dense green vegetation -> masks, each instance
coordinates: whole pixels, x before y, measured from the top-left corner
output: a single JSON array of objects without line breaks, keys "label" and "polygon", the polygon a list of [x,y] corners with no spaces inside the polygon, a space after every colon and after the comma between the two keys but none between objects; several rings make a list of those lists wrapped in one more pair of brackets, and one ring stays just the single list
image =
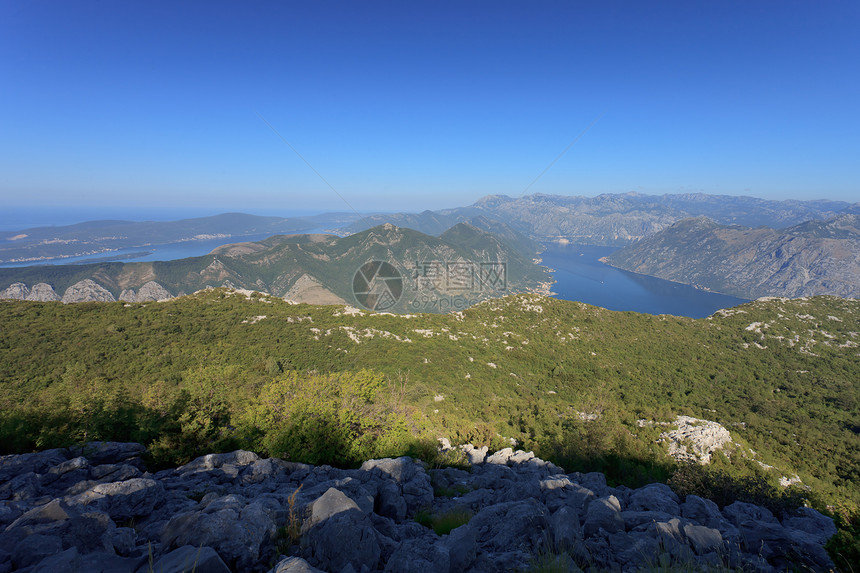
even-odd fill
[{"label": "dense green vegetation", "polygon": [[860,301],[832,298],[759,300],[701,320],[620,312],[528,294],[494,299],[460,313],[445,315],[369,314],[339,307],[292,305],[264,295],[247,296],[219,288],[159,304],[85,303],[74,305],[0,300],[0,449],[6,454],[94,439],[136,440],[148,445],[156,464],[184,462],[203,452],[240,447],[308,462],[353,465],[368,457],[429,452],[436,437],[501,448],[509,438],[570,470],[601,470],[614,482],[632,485],[668,478],[679,469],[658,441],[662,427],[637,424],[640,419],[668,422],[680,413],[719,422],[731,431],[735,446],[716,455],[708,475],[682,474],[675,481],[690,490],[739,497],[738,489],[772,495],[781,476],[799,476],[803,486],[789,491],[841,516],[846,537],[860,505]]}]

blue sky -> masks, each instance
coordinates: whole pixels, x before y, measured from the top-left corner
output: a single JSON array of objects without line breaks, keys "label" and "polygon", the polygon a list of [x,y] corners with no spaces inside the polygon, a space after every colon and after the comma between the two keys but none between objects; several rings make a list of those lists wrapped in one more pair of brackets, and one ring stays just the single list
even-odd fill
[{"label": "blue sky", "polygon": [[191,209],[282,214],[299,211],[344,211],[350,209],[257,115],[265,117],[356,210],[423,210],[466,205],[492,192],[518,196],[581,133],[581,138],[527,192],[579,195],[634,191],[656,194],[694,191],[775,198],[860,200],[860,3],[779,0],[531,2],[516,1],[352,2],[24,2],[0,1],[0,206],[95,206],[122,209]]}]

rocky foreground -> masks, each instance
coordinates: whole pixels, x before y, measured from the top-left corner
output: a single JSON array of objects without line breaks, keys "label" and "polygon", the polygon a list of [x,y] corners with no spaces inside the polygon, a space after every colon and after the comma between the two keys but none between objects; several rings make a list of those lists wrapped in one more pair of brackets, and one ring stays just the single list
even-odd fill
[{"label": "rocky foreground", "polygon": [[[486,448],[463,447],[472,469],[431,469],[409,458],[370,460],[352,471],[263,458],[246,451],[205,455],[183,466],[154,473],[145,471],[140,444],[101,442],[80,447],[0,457],[0,571],[209,572],[249,571],[292,572],[486,572],[528,570],[553,565],[553,570],[634,570],[675,564],[679,570],[717,570],[722,567],[755,571],[785,570],[795,565],[822,571],[834,567],[822,546],[836,530],[830,519],[807,507],[780,521],[765,508],[736,501],[721,511],[713,502],[691,495],[682,502],[667,485],[653,484],[637,489],[607,487],[603,474],[565,474],[562,469],[525,452],[506,449],[487,456]],[[439,532],[457,526],[442,536],[417,521],[433,524]]]}]

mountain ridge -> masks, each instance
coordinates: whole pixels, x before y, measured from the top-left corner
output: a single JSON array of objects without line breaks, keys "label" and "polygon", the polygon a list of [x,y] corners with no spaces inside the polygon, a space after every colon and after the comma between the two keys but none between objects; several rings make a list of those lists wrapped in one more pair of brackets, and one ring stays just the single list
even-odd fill
[{"label": "mountain ridge", "polygon": [[764,227],[752,228],[736,225],[723,225],[704,217],[683,220],[648,238],[606,256],[604,262],[621,269],[705,288],[745,298],[758,298],[764,296],[784,296],[793,297],[829,294],[851,298],[860,298],[860,215],[844,213],[825,221],[811,221],[781,230]]},{"label": "mountain ridge", "polygon": [[[72,290],[69,296],[62,295],[64,302],[95,300],[139,300],[136,291],[148,284],[146,299],[185,294],[211,286],[227,286],[286,296],[302,276],[306,287],[291,291],[303,302],[316,302],[318,298],[306,298],[314,293],[328,301],[357,303],[353,278],[363,264],[376,260],[389,262],[402,278],[402,288],[391,310],[402,312],[418,309],[425,300],[444,300],[461,308],[498,293],[545,290],[551,279],[548,270],[533,263],[537,244],[509,229],[502,229],[505,236],[499,237],[463,221],[437,237],[387,224],[344,237],[329,235],[275,235],[259,242],[224,245],[201,257],[149,263],[105,263],[90,265],[0,268],[0,297],[25,298],[39,285],[51,285],[52,291],[40,286],[41,299],[60,298],[58,292]],[[504,281],[499,283],[500,290],[488,288],[475,273],[492,268],[486,265],[494,265],[504,272]],[[462,284],[452,282],[454,270],[465,274]]]}]

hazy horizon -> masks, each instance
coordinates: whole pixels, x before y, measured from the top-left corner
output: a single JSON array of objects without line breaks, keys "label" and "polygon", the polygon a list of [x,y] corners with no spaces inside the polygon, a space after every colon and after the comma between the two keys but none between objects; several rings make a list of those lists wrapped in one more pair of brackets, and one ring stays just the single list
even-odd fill
[{"label": "hazy horizon", "polygon": [[[355,213],[342,201],[341,208],[323,209],[306,208],[302,209],[264,209],[254,208],[244,209],[238,205],[233,208],[222,209],[202,206],[194,207],[151,206],[145,207],[114,205],[103,206],[93,205],[56,206],[30,205],[7,206],[0,214],[0,232],[13,231],[45,226],[61,226],[97,220],[123,220],[136,222],[147,221],[168,221],[213,216],[228,213],[239,213],[262,216],[270,216],[287,218],[320,215],[328,213]],[[381,210],[358,211],[359,215],[387,213],[419,213],[428,209],[414,209],[405,211]],[[449,205],[441,209],[429,209],[433,211],[471,206],[474,202],[457,205]],[[792,201],[795,199],[768,199],[747,195],[743,196],[775,201]],[[845,201],[827,197],[808,200]],[[599,195],[578,195],[584,197],[596,197]],[[655,194],[642,194],[656,196]]]},{"label": "hazy horizon", "polygon": [[222,2],[116,4],[47,2],[7,3],[0,7],[0,68],[5,86],[0,115],[0,206],[50,205],[56,207],[87,205],[133,211],[153,208],[206,212],[417,211],[467,205],[488,194],[520,195],[534,193],[587,196],[634,191],[649,194],[696,192],[778,199],[857,201],[860,178],[855,160],[860,154],[860,75],[855,75],[860,4],[769,1],[695,4],[678,0],[656,4],[630,0],[598,3],[437,2],[427,6],[395,2],[286,4],[263,1],[252,10]]}]

